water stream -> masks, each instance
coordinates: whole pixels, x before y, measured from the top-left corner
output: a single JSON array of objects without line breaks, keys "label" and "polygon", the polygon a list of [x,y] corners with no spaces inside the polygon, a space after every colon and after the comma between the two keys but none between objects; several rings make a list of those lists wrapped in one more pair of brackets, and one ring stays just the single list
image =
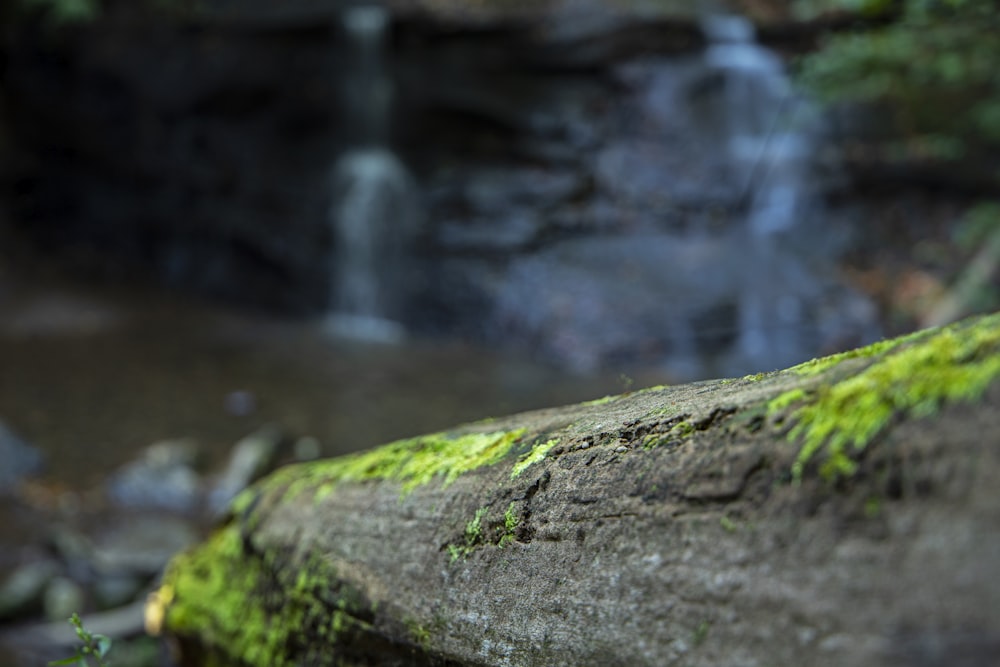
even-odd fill
[{"label": "water stream", "polygon": [[360,6],[347,9],[341,19],[348,51],[342,89],[345,122],[350,131],[352,144],[336,161],[331,171],[328,218],[333,240],[330,313],[326,323],[328,331],[339,336],[369,341],[398,342],[406,335],[398,321],[408,242],[417,218],[417,201],[414,184],[405,166],[389,146],[387,138],[392,94],[392,85],[382,60],[388,21],[387,10],[374,6]]}]

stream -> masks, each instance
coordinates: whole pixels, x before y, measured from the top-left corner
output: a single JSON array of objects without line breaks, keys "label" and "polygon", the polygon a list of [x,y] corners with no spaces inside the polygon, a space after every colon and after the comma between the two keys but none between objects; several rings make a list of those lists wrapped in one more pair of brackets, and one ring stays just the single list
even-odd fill
[{"label": "stream", "polygon": [[265,424],[278,424],[292,437],[316,437],[324,455],[336,455],[478,419],[620,393],[630,386],[666,382],[663,372],[610,371],[588,375],[571,375],[556,368],[458,341],[413,339],[393,346],[339,339],[325,335],[322,323],[260,316],[186,299],[161,291],[132,288],[84,288],[67,282],[14,290],[8,284],[0,309],[0,416],[13,431],[45,453],[45,478],[75,489],[98,483],[107,472],[132,459],[140,449],[160,440],[190,438],[197,443],[202,466],[210,469],[221,462],[238,439]]}]

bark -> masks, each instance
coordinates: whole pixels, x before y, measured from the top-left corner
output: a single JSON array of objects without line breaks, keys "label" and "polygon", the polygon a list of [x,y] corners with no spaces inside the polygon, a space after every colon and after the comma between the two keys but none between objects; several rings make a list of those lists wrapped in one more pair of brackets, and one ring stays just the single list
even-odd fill
[{"label": "bark", "polygon": [[[518,415],[394,445],[358,456],[283,469],[239,496],[229,517],[203,545],[175,559],[147,610],[152,628],[172,636],[183,664],[318,665],[988,665],[1000,651],[1000,382],[1000,316],[995,315],[788,370],[739,379],[656,388],[585,404]],[[456,458],[449,444],[462,443],[470,459]]]}]

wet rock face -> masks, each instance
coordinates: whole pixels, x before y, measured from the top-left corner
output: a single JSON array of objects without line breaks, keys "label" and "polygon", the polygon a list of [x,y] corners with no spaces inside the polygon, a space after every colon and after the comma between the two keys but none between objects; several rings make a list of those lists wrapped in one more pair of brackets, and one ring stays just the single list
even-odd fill
[{"label": "wet rock face", "polygon": [[[412,72],[402,79],[414,112],[406,125],[440,140],[431,145],[401,136],[424,184],[428,221],[423,251],[434,260],[423,273],[433,282],[419,303],[421,315],[439,318],[443,329],[458,329],[505,344],[526,346],[570,369],[587,371],[618,364],[662,364],[688,378],[742,374],[785,365],[878,336],[873,307],[835,278],[834,263],[845,230],[825,221],[820,205],[823,184],[810,163],[813,114],[794,94],[776,56],[753,43],[749,25],[735,20],[719,46],[706,47],[697,37],[655,50],[609,53],[581,67],[584,40],[565,41],[563,58],[554,58],[552,47],[563,38],[559,30],[504,52],[497,45],[511,36],[488,35],[473,43],[454,38],[425,45],[423,79]],[[607,43],[619,30],[612,21],[588,37]]]},{"label": "wet rock face", "polygon": [[[745,331],[758,320],[781,315],[788,328],[816,329],[817,319],[793,305],[817,292],[842,291],[826,303],[853,303],[857,296],[794,266],[776,274],[808,276],[808,282],[765,294],[765,301],[785,304],[779,312],[747,305],[740,292],[748,274],[741,261],[682,276],[678,267],[691,265],[689,236],[738,239],[751,166],[734,163],[726,137],[726,73],[705,66],[705,36],[692,18],[611,14],[601,3],[588,5],[575,13],[467,18],[407,10],[396,16],[387,43],[393,114],[389,143],[412,173],[418,192],[420,232],[409,244],[409,262],[385,262],[400,277],[403,324],[421,333],[460,335],[525,348],[573,368],[590,369],[621,361],[664,362],[664,357],[714,354],[727,345],[732,358],[757,354]],[[319,314],[335,299],[338,267],[348,263],[329,224],[331,168],[358,137],[340,97],[349,52],[329,13],[247,21],[220,20],[196,27],[111,18],[80,33],[54,54],[39,54],[32,40],[13,41],[8,106],[22,161],[16,217],[41,245],[93,258],[112,276],[142,272],[170,285],[288,312]],[[847,316],[827,318],[843,345],[866,342],[872,327]],[[803,336],[788,349],[810,356],[836,347],[829,336]],[[763,363],[772,367],[795,362],[797,356],[759,356],[714,371],[736,373]],[[815,223],[796,243],[812,247],[830,245]],[[681,262],[657,260],[641,247],[646,238]],[[668,300],[673,319],[650,311]],[[681,316],[680,328],[655,329]],[[763,173],[780,173],[783,168],[766,164]],[[739,255],[737,241],[723,255]]]},{"label": "wet rock face", "polygon": [[27,31],[13,39],[8,52],[7,113],[15,135],[15,218],[43,248],[68,251],[87,266],[114,277],[141,274],[168,285],[293,312],[315,308],[325,300],[327,233],[316,221],[322,215],[324,170],[337,141],[337,109],[328,79],[337,66],[329,28],[261,34],[232,29],[190,27],[113,15],[72,35],[65,43],[46,41],[44,34]]}]

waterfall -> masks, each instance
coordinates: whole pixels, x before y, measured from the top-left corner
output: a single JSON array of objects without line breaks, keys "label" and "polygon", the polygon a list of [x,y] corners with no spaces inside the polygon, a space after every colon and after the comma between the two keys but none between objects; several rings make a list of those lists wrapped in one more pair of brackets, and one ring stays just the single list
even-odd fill
[{"label": "waterfall", "polygon": [[775,54],[756,43],[753,25],[743,17],[726,15],[708,17],[703,23],[703,29],[710,43],[705,56],[708,67],[720,73],[724,78],[723,109],[729,158],[740,195],[748,209],[747,216],[748,229],[754,236],[765,236],[793,229],[804,210],[809,190],[807,179],[813,146],[803,126],[808,114],[804,100],[797,96],[791,86],[781,61]]},{"label": "waterfall", "polygon": [[415,224],[416,197],[410,174],[388,144],[389,115],[391,107],[391,82],[382,60],[388,23],[387,10],[373,5],[348,8],[340,18],[348,50],[344,71],[342,95],[345,122],[353,143],[336,161],[331,171],[328,222],[331,227],[333,244],[329,315],[326,328],[335,335],[373,341],[396,342],[403,338],[405,331],[397,321],[401,305],[401,284],[405,277],[405,250]]},{"label": "waterfall", "polygon": [[811,115],[807,102],[794,92],[779,57],[756,42],[752,24],[745,18],[729,15],[707,17],[702,26],[709,43],[704,57],[707,67],[722,77],[722,126],[732,185],[736,189],[742,220],[737,222],[737,239],[741,237],[747,265],[738,303],[739,332],[734,353],[760,367],[779,367],[809,353],[806,302],[817,279],[782,243],[812,227],[818,212],[810,178],[813,144],[807,122]]}]

